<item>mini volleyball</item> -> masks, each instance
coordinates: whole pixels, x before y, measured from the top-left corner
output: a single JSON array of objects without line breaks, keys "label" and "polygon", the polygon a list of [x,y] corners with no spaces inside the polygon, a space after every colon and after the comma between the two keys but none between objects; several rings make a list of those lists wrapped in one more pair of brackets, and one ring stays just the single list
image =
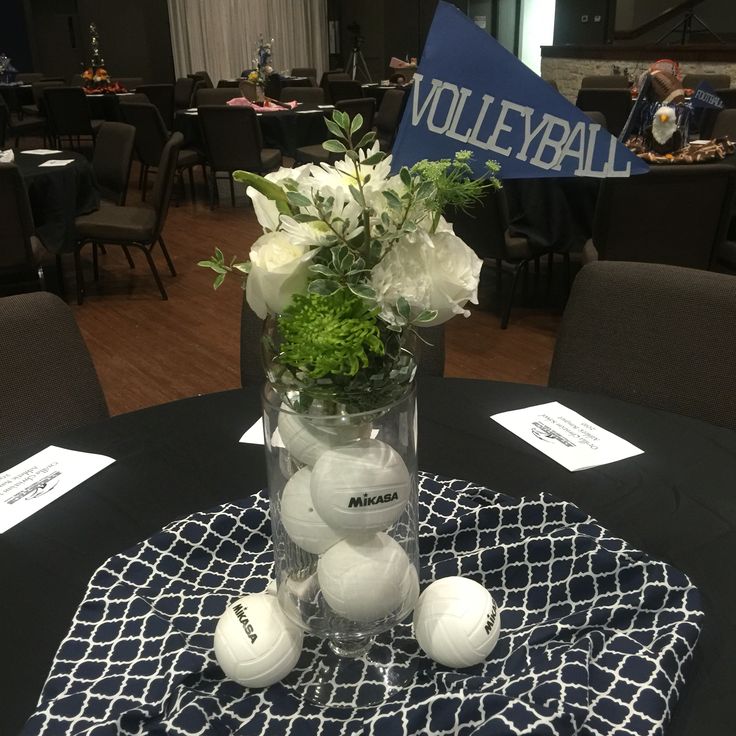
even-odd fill
[{"label": "mini volleyball", "polygon": [[415,636],[420,646],[431,659],[447,667],[462,668],[478,664],[485,660],[497,643],[500,632],[500,617],[499,610],[491,595],[483,586],[472,580],[460,577],[448,577],[436,581],[426,588],[417,601],[413,619]]},{"label": "mini volleyball", "polygon": [[244,596],[228,606],[218,622],[214,639],[214,651],[218,663],[227,677],[245,687],[258,688],[266,687],[281,680],[294,668],[301,654],[303,635],[301,629],[289,620],[282,611],[275,596],[264,594],[252,594]]},{"label": "mini volleyball", "polygon": [[327,525],[315,509],[310,492],[311,471],[308,467],[304,467],[294,474],[287,483],[282,494],[280,520],[289,537],[297,546],[313,554],[321,554],[342,538],[340,534]]},{"label": "mini volleyball", "polygon": [[330,427],[317,427],[307,419],[283,410],[279,415],[278,424],[279,435],[284,446],[292,457],[302,464],[312,466],[324,452],[330,449],[353,441],[359,437],[362,430],[360,426]]},{"label": "mini volleyball", "polygon": [[329,526],[346,534],[375,532],[387,529],[399,519],[407,504],[411,489],[411,477],[405,464],[398,452],[384,442],[374,439],[365,439],[324,452],[315,463],[311,478],[311,493],[314,506],[320,516]]},{"label": "mini volleyball", "polygon": [[415,587],[416,571],[403,548],[394,540],[383,532],[368,536],[341,540],[320,557],[317,567],[318,582],[324,599],[335,613],[351,621],[365,622],[378,620],[404,609],[406,600],[419,590]]}]

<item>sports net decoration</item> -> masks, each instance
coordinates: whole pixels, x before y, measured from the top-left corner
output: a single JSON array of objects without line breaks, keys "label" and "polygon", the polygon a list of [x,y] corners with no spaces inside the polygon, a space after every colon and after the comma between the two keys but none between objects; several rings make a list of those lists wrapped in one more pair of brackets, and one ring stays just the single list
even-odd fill
[{"label": "sports net decoration", "polygon": [[[575,506],[546,494],[516,500],[471,483],[420,474],[421,588],[444,576],[465,575],[487,587],[501,608],[501,640],[484,663],[459,671],[436,665],[423,654],[413,638],[410,620],[394,628],[385,657],[416,664],[414,677],[398,695],[375,707],[332,712],[299,699],[300,688],[289,689],[280,683],[262,690],[246,689],[225,679],[212,654],[216,622],[228,603],[248,592],[264,592],[271,580],[272,557],[266,492],[176,521],[140,544],[107,560],[93,576],[67,636],[59,648],[37,707],[22,735],[217,734],[285,736],[371,734],[390,736],[402,734],[585,735],[662,734],[684,680],[684,670],[697,641],[703,616],[699,594],[684,574],[634,549],[611,534]],[[318,639],[305,638],[305,649],[319,647]]]}]

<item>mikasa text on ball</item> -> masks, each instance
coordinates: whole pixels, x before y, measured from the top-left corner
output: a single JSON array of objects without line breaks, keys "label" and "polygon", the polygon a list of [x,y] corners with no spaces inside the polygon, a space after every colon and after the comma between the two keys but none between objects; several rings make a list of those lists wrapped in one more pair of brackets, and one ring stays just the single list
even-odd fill
[{"label": "mikasa text on ball", "polygon": [[292,476],[287,483],[281,496],[281,521],[290,539],[301,548],[314,554],[321,554],[342,538],[340,534],[327,525],[314,508],[310,491],[311,470],[305,466]]},{"label": "mikasa text on ball", "polygon": [[414,610],[414,626],[415,636],[420,646],[428,656],[440,664],[454,668],[468,667],[484,661],[498,641],[500,630],[500,617],[498,608],[490,594],[484,587],[472,580],[460,577],[447,577],[434,582],[421,594]]},{"label": "mikasa text on ball", "polygon": [[410,610],[407,598],[413,604],[418,592],[416,571],[403,548],[394,540],[383,532],[369,536],[343,539],[332,547],[320,557],[317,568],[317,574],[321,591],[327,603],[338,615],[354,621],[365,622],[381,619],[393,613]]},{"label": "mikasa text on ball", "polygon": [[217,660],[226,676],[244,686],[255,688],[266,687],[283,679],[295,666],[301,653],[303,636],[302,631],[284,615],[275,596],[264,594],[251,594],[243,597],[228,606],[219,621],[215,631],[214,648]]},{"label": "mikasa text on ball", "polygon": [[347,534],[373,532],[387,529],[398,520],[407,505],[411,488],[411,478],[405,463],[396,450],[380,440],[368,439],[326,451],[318,459],[313,469],[311,480],[311,492],[314,506],[321,517],[330,526]]}]

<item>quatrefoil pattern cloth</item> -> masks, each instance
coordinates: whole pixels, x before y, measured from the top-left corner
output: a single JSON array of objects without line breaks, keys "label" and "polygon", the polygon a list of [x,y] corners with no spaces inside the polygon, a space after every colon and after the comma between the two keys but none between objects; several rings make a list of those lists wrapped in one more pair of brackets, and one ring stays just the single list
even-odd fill
[{"label": "quatrefoil pattern cloth", "polygon": [[[278,684],[262,690],[246,689],[224,679],[212,653],[215,623],[229,602],[248,592],[263,592],[270,582],[273,565],[266,493],[177,521],[129,551],[110,558],[93,577],[68,634],[59,649],[35,713],[25,725],[24,736],[142,734],[317,736],[360,734],[383,736],[459,734],[593,736],[662,734],[684,680],[684,670],[696,644],[703,616],[698,592],[682,573],[631,548],[573,505],[544,494],[519,501],[467,482],[420,475],[421,587],[443,576],[466,575],[488,588],[501,608],[501,639],[485,663],[459,671],[433,664],[416,646],[410,622],[393,628],[389,649],[415,664],[413,677],[398,694],[376,707],[331,712],[300,699],[300,689]],[[313,652],[320,642],[307,638],[304,647]]]}]

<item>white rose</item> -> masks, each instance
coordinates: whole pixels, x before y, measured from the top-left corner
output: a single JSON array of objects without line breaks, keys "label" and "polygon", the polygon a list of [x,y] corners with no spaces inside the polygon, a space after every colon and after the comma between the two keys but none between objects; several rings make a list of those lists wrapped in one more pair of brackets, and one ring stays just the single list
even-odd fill
[{"label": "white rose", "polygon": [[399,297],[405,297],[412,309],[412,320],[424,310],[437,310],[438,314],[431,322],[418,323],[417,327],[442,324],[457,314],[471,315],[463,306],[469,301],[477,304],[477,290],[482,261],[464,242],[449,230],[399,241],[372,270],[372,286],[376,291],[379,304],[384,310],[396,304]]},{"label": "white rose", "polygon": [[275,314],[283,312],[290,304],[295,293],[304,293],[306,289],[309,262],[316,251],[310,250],[307,246],[293,243],[287,235],[281,232],[270,232],[259,237],[253,245],[250,252],[251,270],[246,281],[246,299],[251,308],[261,319],[265,319],[268,313]]},{"label": "white rose", "polygon": [[[275,231],[279,227],[280,214],[274,201],[263,195],[250,185],[246,190],[246,194],[251,199],[258,222],[266,230]],[[309,164],[293,168],[281,168],[274,172],[266,174],[264,178],[272,182],[277,183],[284,179],[289,178],[300,181],[309,175],[313,165]]]}]

